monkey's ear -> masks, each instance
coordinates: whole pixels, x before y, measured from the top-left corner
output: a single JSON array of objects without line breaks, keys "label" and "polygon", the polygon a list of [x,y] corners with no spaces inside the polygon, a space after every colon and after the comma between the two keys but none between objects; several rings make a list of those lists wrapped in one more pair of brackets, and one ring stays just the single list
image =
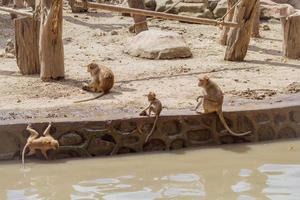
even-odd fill
[{"label": "monkey's ear", "polygon": [[209,77],[206,75],[202,78],[207,81],[209,80]]}]

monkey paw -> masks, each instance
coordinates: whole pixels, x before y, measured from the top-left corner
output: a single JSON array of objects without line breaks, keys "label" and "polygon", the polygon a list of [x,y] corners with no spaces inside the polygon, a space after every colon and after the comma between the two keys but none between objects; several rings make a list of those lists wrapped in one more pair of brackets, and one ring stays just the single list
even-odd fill
[{"label": "monkey paw", "polygon": [[139,115],[142,116],[147,116],[147,114],[145,110],[142,111],[142,113],[141,111]]}]

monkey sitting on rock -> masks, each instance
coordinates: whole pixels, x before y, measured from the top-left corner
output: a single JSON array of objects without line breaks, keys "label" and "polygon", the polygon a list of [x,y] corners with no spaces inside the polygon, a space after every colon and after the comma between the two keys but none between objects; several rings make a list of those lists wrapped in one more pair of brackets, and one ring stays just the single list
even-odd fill
[{"label": "monkey sitting on rock", "polygon": [[[150,103],[149,106],[144,109],[140,114],[140,116],[149,116],[150,118],[152,111],[155,116],[155,120],[151,130],[149,134],[148,134],[146,138],[145,143],[147,143],[150,137],[153,133],[157,124],[158,119],[162,110],[162,105],[159,99],[156,98],[156,94],[153,92],[149,92],[149,94],[147,96],[149,103]],[[148,109],[148,114],[147,112]]]},{"label": "monkey sitting on rock", "polygon": [[197,110],[201,104],[203,105],[204,113],[209,113],[216,112],[218,115],[222,123],[228,132],[235,136],[243,136],[248,134],[252,132],[250,131],[243,133],[236,133],[231,130],[228,126],[224,118],[222,108],[224,95],[220,87],[208,77],[204,76],[203,78],[199,78],[198,86],[203,88],[205,92],[205,95],[202,95],[197,98],[197,102],[200,98],[202,98],[198,104],[197,105],[195,109],[197,112]]},{"label": "monkey sitting on rock", "polygon": [[101,94],[95,97],[88,99],[76,101],[74,103],[84,102],[96,99],[101,97],[108,93],[113,86],[114,84],[114,75],[111,69],[108,68],[102,65],[99,65],[95,63],[89,63],[91,64],[87,65],[87,70],[90,74],[92,78],[92,81],[88,84],[84,84],[82,88],[84,90],[91,92],[101,92]]}]

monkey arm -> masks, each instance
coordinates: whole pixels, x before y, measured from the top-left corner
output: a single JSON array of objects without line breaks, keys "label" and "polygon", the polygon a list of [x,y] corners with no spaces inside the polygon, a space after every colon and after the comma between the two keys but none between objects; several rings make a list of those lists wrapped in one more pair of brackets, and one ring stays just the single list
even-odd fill
[{"label": "monkey arm", "polygon": [[204,98],[204,95],[201,95],[197,97],[196,100],[198,102],[200,98]]},{"label": "monkey arm", "polygon": [[48,126],[45,130],[43,134],[45,136],[49,136],[50,134],[49,133],[52,123],[50,122]]},{"label": "monkey arm", "polygon": [[216,103],[218,103],[218,101],[214,99],[214,98],[207,95],[204,95],[203,99],[204,98],[206,100]]}]

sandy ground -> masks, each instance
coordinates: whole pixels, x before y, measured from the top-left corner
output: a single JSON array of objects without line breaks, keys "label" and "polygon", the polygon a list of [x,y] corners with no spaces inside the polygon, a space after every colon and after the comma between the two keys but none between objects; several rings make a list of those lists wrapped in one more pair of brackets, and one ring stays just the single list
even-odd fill
[{"label": "sandy ground", "polygon": [[[232,106],[251,103],[274,103],[279,102],[281,98],[292,95],[298,100],[300,96],[300,61],[284,59],[281,55],[282,35],[280,21],[273,20],[266,22],[262,22],[262,26],[267,23],[271,30],[265,31],[261,29],[261,39],[252,39],[245,62],[227,62],[223,60],[225,48],[218,44],[218,38],[221,30],[217,27],[191,24],[169,21],[152,20],[149,24],[151,29],[171,30],[182,34],[193,52],[193,58],[187,59],[165,60],[150,60],[132,57],[122,52],[129,38],[135,36],[127,31],[132,22],[132,18],[102,11],[78,14],[72,14],[69,8],[64,7],[64,37],[66,80],[54,82],[42,82],[38,76],[22,76],[18,71],[15,58],[6,58],[0,57],[0,120],[27,118],[79,117],[82,110],[89,115],[118,112],[136,112],[142,107],[146,105],[146,99],[145,94],[154,90],[163,103],[166,110],[185,109],[191,109],[195,104],[195,98],[202,92],[197,86],[197,76],[208,75],[220,85],[225,93],[225,105]],[[111,93],[100,99],[85,103],[75,104],[72,101],[88,98],[96,95],[81,90],[82,83],[89,80],[89,75],[83,66],[91,61],[95,61],[111,67],[116,77],[116,83]],[[3,52],[7,40],[14,37],[13,24],[7,13],[0,12],[0,52]],[[112,35],[110,31],[117,31],[118,35]]]}]

